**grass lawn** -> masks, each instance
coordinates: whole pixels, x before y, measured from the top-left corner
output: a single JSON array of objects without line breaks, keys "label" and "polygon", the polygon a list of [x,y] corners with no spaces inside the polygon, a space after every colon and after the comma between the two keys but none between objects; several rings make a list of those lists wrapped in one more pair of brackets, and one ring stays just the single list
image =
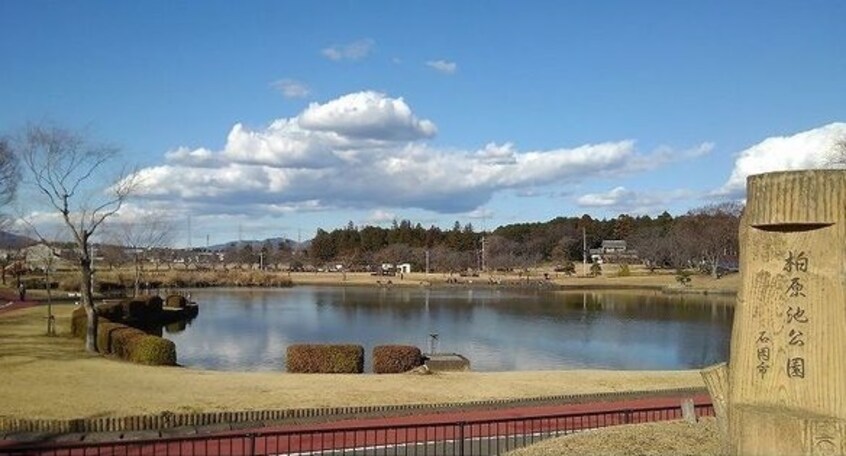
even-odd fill
[{"label": "grass lawn", "polygon": [[547,440],[506,454],[510,456],[545,456],[572,455],[590,456],[594,455],[613,456],[635,455],[650,456],[718,455],[721,451],[716,422],[713,418],[707,418],[695,424],[678,421],[628,425],[583,432],[564,437]]},{"label": "grass lawn", "polygon": [[280,348],[280,373],[223,372],[207,371],[176,367],[155,367],[136,365],[85,353],[82,341],[68,337],[71,304],[54,305],[59,337],[46,337],[45,306],[0,313],[0,416],[23,418],[89,418],[134,415],[150,413],[284,409],[288,408],[452,402],[551,395],[704,386],[697,371],[613,371],[589,370],[485,373],[448,373],[429,375],[317,375],[283,373]]}]

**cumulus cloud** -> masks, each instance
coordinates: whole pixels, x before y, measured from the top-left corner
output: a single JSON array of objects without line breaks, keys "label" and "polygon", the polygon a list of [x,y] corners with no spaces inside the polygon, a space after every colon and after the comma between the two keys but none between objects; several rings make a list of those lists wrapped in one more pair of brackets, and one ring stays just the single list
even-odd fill
[{"label": "cumulus cloud", "polygon": [[381,209],[378,209],[371,212],[371,213],[364,222],[365,225],[380,225],[390,223],[398,218],[395,213]]},{"label": "cumulus cloud", "polygon": [[586,194],[577,198],[577,202],[580,206],[593,207],[610,207],[622,204],[629,200],[633,199],[636,195],[633,191],[628,190],[623,187],[617,187],[607,192]]},{"label": "cumulus cloud", "polygon": [[435,124],[428,120],[417,118],[402,98],[389,98],[379,92],[366,91],[346,95],[324,104],[312,103],[299,117],[299,126],[311,130],[337,133],[343,136],[354,138],[385,140],[411,140],[425,138],[434,136],[437,130]]},{"label": "cumulus cloud", "polygon": [[310,90],[307,85],[299,81],[292,79],[283,79],[272,82],[271,86],[282,94],[286,98],[304,98],[310,94]]},{"label": "cumulus cloud", "polygon": [[795,134],[791,136],[782,136],[770,137],[751,147],[739,153],[732,172],[726,183],[713,193],[722,196],[737,198],[743,197],[745,193],[746,179],[749,175],[757,174],[766,172],[834,167],[832,159],[838,141],[846,141],[846,123],[832,123],[824,126]]},{"label": "cumulus cloud", "polygon": [[677,201],[697,198],[696,192],[684,189],[680,189],[665,191],[635,191],[619,186],[605,192],[584,194],[576,198],[576,203],[583,207],[613,209],[628,213],[649,213],[665,209],[670,204]]},{"label": "cumulus cloud", "polygon": [[432,60],[424,63],[429,67],[443,74],[450,75],[454,74],[457,70],[457,63],[444,60]]},{"label": "cumulus cloud", "polygon": [[139,170],[142,185],[138,193],[147,200],[190,206],[192,213],[275,214],[343,208],[378,210],[385,208],[417,208],[442,213],[467,213],[483,205],[498,191],[529,189],[552,185],[566,185],[592,178],[630,174],[639,162],[649,162],[654,166],[679,156],[662,150],[649,153],[638,152],[632,140],[581,145],[577,147],[522,151],[512,143],[490,143],[477,150],[460,150],[432,146],[423,140],[435,135],[436,127],[431,121],[419,118],[403,100],[374,92],[360,92],[343,96],[322,104],[314,103],[297,116],[275,120],[264,128],[252,129],[238,123],[231,128],[222,151],[180,148],[168,153],[166,163]]},{"label": "cumulus cloud", "polygon": [[507,143],[502,145],[498,145],[495,143],[488,143],[484,148],[474,154],[482,161],[491,164],[512,164],[516,163],[516,155],[514,145],[511,143]]},{"label": "cumulus cloud", "polygon": [[185,147],[181,147],[165,153],[165,160],[170,163],[189,166],[204,167],[213,166],[217,165],[219,161],[215,154],[210,150],[204,148],[192,149]]},{"label": "cumulus cloud", "polygon": [[336,44],[323,49],[320,53],[325,57],[334,61],[339,61],[346,60],[355,61],[360,60],[368,56],[372,51],[375,45],[375,41],[368,38],[345,44]]}]

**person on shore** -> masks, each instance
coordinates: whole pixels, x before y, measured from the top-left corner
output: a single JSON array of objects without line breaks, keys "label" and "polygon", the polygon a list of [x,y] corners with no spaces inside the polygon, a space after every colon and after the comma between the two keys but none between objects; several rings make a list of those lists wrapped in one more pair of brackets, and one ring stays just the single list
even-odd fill
[{"label": "person on shore", "polygon": [[21,282],[18,289],[19,293],[19,300],[21,301],[25,301],[26,299],[26,288],[25,283]]}]

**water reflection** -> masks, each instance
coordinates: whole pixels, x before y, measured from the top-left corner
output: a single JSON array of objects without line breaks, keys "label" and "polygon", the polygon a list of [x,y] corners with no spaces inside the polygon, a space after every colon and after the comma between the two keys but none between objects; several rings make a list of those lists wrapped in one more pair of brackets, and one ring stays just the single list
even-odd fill
[{"label": "water reflection", "polygon": [[440,333],[440,351],[456,351],[470,358],[474,370],[489,371],[579,368],[654,369],[697,368],[727,359],[734,298],[692,295],[666,295],[656,292],[611,291],[595,292],[559,292],[482,288],[442,288],[297,287],[290,289],[209,289],[191,291],[203,309],[190,328],[165,328],[165,336],[177,342],[179,361],[183,365],[224,370],[284,370],[284,353],[291,343],[356,343],[364,345],[368,355],[374,345],[397,343],[428,347],[428,333]]}]

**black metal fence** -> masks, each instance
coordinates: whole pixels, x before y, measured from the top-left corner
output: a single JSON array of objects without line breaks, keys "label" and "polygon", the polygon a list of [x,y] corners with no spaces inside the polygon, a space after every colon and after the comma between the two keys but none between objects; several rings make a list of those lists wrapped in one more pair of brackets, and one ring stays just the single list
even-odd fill
[{"label": "black metal fence", "polygon": [[[410,425],[352,426],[342,428],[286,431],[268,431],[233,433],[150,440],[122,441],[103,443],[45,444],[0,448],[0,455],[53,456],[222,456],[262,456],[269,455],[304,456],[319,455],[324,456],[475,456],[496,455],[552,437],[611,426],[682,419],[681,407],[661,407],[585,413],[571,413],[526,417]],[[695,406],[696,416],[714,416],[713,407],[709,404]]]}]

